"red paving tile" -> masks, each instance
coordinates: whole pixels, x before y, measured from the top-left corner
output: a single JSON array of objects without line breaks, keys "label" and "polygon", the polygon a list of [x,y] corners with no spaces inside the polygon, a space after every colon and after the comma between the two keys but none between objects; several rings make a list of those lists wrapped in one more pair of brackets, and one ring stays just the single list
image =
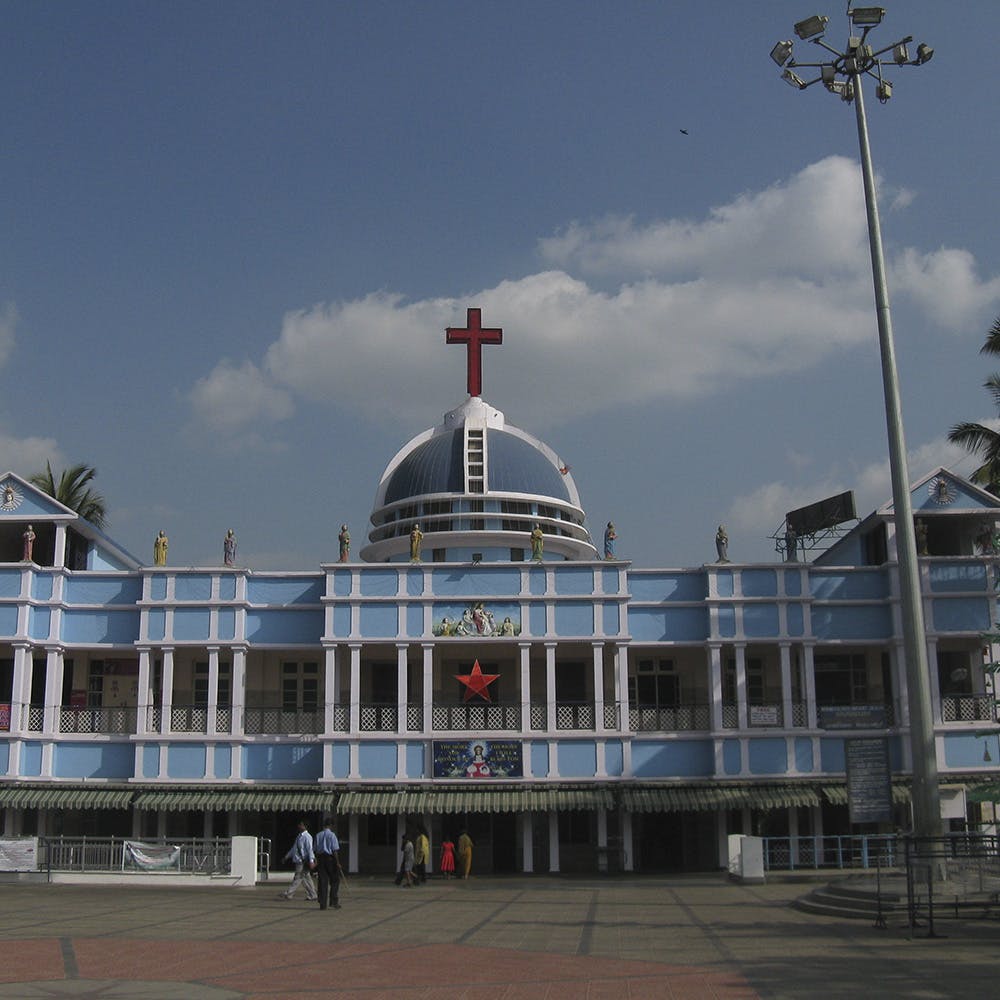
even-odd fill
[{"label": "red paving tile", "polygon": [[[71,943],[79,979],[154,980],[201,983],[243,993],[250,1000],[313,1000],[320,996],[334,1000],[524,1000],[685,1000],[689,998],[747,999],[757,997],[744,978],[734,972],[658,963],[446,944],[403,946],[357,942],[335,944],[161,940],[109,938],[74,938]],[[57,939],[8,942],[0,969],[0,982],[25,982],[65,978],[64,954]]]}]

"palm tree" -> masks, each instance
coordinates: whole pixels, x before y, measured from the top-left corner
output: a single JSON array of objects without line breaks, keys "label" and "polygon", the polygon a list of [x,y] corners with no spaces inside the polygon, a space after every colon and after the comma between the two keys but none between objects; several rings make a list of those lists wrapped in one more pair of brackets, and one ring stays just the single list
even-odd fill
[{"label": "palm tree", "polygon": [[80,464],[64,470],[57,485],[49,462],[46,462],[46,471],[32,475],[28,481],[67,507],[75,511],[100,530],[105,527],[107,511],[105,498],[89,486],[96,475],[96,469]]},{"label": "palm tree", "polygon": [[[1000,495],[1000,432],[980,423],[962,422],[953,426],[947,439],[983,459],[983,463],[974,471],[970,478],[993,494]],[[996,318],[979,353],[1000,356],[1000,318]],[[992,373],[984,384],[999,412],[1000,410],[1000,373]]]}]

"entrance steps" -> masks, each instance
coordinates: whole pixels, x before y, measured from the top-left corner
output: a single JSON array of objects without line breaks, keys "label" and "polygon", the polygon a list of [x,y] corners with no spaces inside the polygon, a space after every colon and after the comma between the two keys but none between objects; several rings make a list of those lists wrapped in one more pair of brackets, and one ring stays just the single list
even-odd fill
[{"label": "entrance steps", "polygon": [[885,919],[897,914],[907,915],[905,885],[901,886],[899,878],[883,878],[880,894],[873,879],[866,878],[857,880],[839,880],[817,888],[792,903],[795,908],[813,914],[846,918],[875,920],[879,912],[879,895],[881,895],[881,912]]}]

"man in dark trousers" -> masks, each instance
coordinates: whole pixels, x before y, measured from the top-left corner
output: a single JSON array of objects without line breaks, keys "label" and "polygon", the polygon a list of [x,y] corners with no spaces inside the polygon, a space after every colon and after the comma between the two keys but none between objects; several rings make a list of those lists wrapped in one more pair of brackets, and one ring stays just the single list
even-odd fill
[{"label": "man in dark trousers", "polygon": [[339,860],[339,841],[332,829],[332,820],[328,817],[323,819],[323,828],[315,837],[315,851],[319,882],[319,905],[321,910],[327,909],[329,904],[335,909],[339,909],[339,887],[342,871]]}]

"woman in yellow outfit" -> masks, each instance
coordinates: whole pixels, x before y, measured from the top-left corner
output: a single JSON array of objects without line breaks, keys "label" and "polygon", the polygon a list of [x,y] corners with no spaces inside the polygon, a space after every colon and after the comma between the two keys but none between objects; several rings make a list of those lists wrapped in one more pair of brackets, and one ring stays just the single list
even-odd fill
[{"label": "woman in yellow outfit", "polygon": [[468,879],[471,867],[472,857],[473,842],[465,829],[463,829],[458,840],[458,857],[462,879]]}]

